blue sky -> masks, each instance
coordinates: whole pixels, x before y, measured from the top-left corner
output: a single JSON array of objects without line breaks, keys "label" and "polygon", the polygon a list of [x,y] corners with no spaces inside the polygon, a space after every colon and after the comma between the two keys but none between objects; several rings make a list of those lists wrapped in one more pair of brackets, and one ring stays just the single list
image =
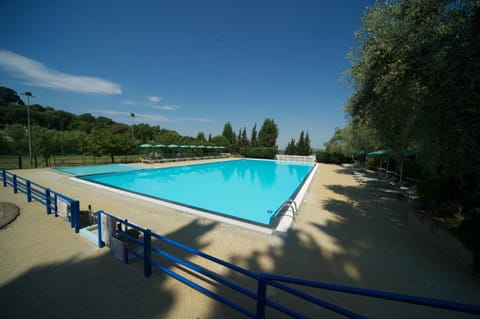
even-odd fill
[{"label": "blue sky", "polygon": [[319,148],[333,135],[335,127],[344,127],[345,118],[342,108],[352,90],[342,75],[349,67],[346,55],[356,43],[354,37],[364,11],[373,1],[359,0],[317,1],[265,1],[243,0],[202,1],[12,1],[0,1],[0,11],[4,13],[0,22],[0,84],[18,92],[31,91],[35,97],[32,102],[79,114],[85,113],[112,118],[116,121],[131,124],[130,112],[136,113],[134,123],[145,123],[175,130],[183,135],[196,136],[200,131],[213,136],[221,134],[224,124],[229,120],[236,132],[245,126],[249,135],[255,122],[258,130],[265,118],[273,118],[279,127],[278,145],[282,148],[293,138],[297,139],[302,130],[309,131],[312,147]]}]

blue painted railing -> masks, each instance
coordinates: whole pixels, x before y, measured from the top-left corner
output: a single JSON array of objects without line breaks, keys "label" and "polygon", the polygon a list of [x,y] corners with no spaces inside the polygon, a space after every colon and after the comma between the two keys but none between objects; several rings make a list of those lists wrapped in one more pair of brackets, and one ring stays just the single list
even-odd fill
[{"label": "blue painted railing", "polygon": [[46,214],[49,215],[53,213],[55,217],[59,217],[59,209],[58,205],[59,201],[67,203],[67,218],[69,221],[72,228],[74,228],[76,233],[79,233],[80,223],[80,216],[79,201],[75,200],[57,192],[12,173],[4,169],[1,170],[2,183],[4,187],[11,186],[15,195],[19,192],[25,194],[28,202],[37,201],[46,207]]},{"label": "blue painted railing", "polygon": [[[440,300],[424,298],[373,290],[351,287],[267,274],[258,274],[217,258],[158,234],[100,210],[97,214],[98,226],[98,247],[105,247],[102,238],[102,218],[108,217],[115,221],[115,225],[121,224],[121,227],[115,226],[112,236],[127,238],[131,242],[141,247],[140,252],[131,247],[127,248],[128,252],[143,261],[144,276],[149,277],[152,272],[152,267],[161,271],[213,299],[220,302],[250,318],[264,319],[266,315],[266,309],[270,307],[293,318],[308,318],[295,310],[291,309],[267,298],[267,290],[270,286],[307,301],[320,307],[349,318],[366,318],[350,310],[325,301],[287,285],[303,286],[355,295],[424,306],[472,314],[480,314],[480,306],[464,304]],[[225,286],[251,299],[256,308],[252,310],[243,305],[204,287],[167,267],[154,259],[159,257],[182,267]],[[158,247],[158,244],[166,244],[193,255],[201,257],[209,261],[227,268],[236,273],[244,276],[253,281],[257,288],[255,291],[191,262],[176,256]],[[142,234],[142,239],[133,238],[126,232],[128,228],[134,228]],[[157,240],[152,245],[152,239]]]}]

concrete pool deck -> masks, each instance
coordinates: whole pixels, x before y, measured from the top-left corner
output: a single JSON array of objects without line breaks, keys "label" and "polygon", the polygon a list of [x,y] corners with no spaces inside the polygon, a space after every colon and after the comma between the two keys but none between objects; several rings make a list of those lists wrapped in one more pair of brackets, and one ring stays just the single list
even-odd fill
[{"label": "concrete pool deck", "polygon": [[[408,202],[379,197],[357,184],[350,171],[339,166],[321,164],[301,207],[293,226],[285,236],[271,236],[201,218],[143,201],[137,200],[70,180],[69,176],[46,169],[12,171],[23,177],[80,201],[82,210],[91,204],[94,210],[101,209],[207,253],[258,273],[264,272],[334,283],[480,305],[480,281],[458,267],[445,256],[423,242],[407,225]],[[14,222],[0,231],[0,299],[2,303],[2,315],[6,318],[42,317],[55,318],[115,317],[120,318],[245,318],[240,313],[236,313],[156,270],[151,278],[143,279],[143,269],[138,261],[126,266],[111,257],[106,248],[100,250],[80,235],[76,235],[66,222],[46,215],[44,207],[37,203],[27,203],[24,194],[13,194],[11,187],[0,187],[0,201],[12,202],[20,207],[20,214]],[[366,316],[392,318],[463,317],[454,313],[417,307],[343,296],[321,292],[321,296]],[[270,296],[287,304],[292,303],[307,316],[318,317],[324,312],[290,300],[275,291],[269,291]],[[219,265],[205,264],[206,267],[231,279],[237,279],[236,275]],[[223,295],[231,294],[214,284],[209,285]],[[182,254],[185,259],[201,263],[198,257]],[[180,163],[154,164],[160,166],[186,164]]]}]

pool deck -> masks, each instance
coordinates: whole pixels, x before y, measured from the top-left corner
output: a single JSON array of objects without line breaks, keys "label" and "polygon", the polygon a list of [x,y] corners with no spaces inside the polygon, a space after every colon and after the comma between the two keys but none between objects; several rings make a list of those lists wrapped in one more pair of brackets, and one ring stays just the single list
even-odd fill
[{"label": "pool deck", "polygon": [[[358,184],[349,170],[335,165],[320,164],[294,224],[285,236],[272,236],[200,218],[146,201],[138,200],[71,180],[69,176],[46,169],[21,170],[14,173],[80,201],[82,210],[91,204],[94,210],[101,209],[207,253],[258,273],[264,272],[334,283],[480,305],[480,281],[456,265],[444,255],[422,241],[407,224],[408,202],[378,196]],[[99,249],[83,237],[75,234],[65,221],[46,215],[44,207],[37,203],[27,203],[24,194],[13,194],[11,187],[0,187],[0,201],[12,202],[20,207],[20,214],[14,222],[0,231],[0,294],[2,318],[28,318],[34,313],[36,318],[132,318],[245,318],[173,279],[155,270],[151,278],[144,279],[141,262],[124,265],[110,256],[107,248]],[[365,298],[355,299],[330,293],[321,293],[324,297],[367,316],[397,318],[440,318],[463,317],[453,313],[403,305],[393,308],[390,302],[369,301]],[[204,264],[211,270],[232,279],[238,278],[226,268],[210,264]],[[307,316],[320,317],[321,311],[295,303]],[[182,165],[188,162],[157,164],[137,164],[144,167]],[[289,303],[294,301],[284,300],[274,291],[269,291],[270,297]],[[183,254],[184,259],[202,263],[198,257]],[[223,295],[230,294],[212,283],[210,287]],[[269,318],[283,318],[272,314]]]}]

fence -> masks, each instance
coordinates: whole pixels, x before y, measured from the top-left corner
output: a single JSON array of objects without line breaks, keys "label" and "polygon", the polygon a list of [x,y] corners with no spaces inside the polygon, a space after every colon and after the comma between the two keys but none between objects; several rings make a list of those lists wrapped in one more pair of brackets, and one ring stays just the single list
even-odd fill
[{"label": "fence", "polygon": [[[291,295],[348,318],[366,318],[350,310],[328,302],[287,285],[288,284],[299,286],[339,292],[378,299],[384,299],[392,301],[473,314],[480,314],[480,306],[464,304],[434,299],[423,298],[380,291],[364,289],[267,274],[258,274],[222,260],[160,235],[100,210],[97,214],[98,226],[98,247],[105,247],[105,241],[116,237],[122,239],[120,251],[124,261],[128,262],[128,254],[131,254],[143,261],[144,276],[149,277],[152,273],[152,268],[159,270],[213,299],[224,304],[249,318],[255,318],[262,319],[266,318],[266,308],[272,308],[293,318],[308,318],[298,312],[268,298],[267,293],[268,286],[274,287]],[[215,273],[201,266],[174,255],[159,247],[161,245],[172,246],[183,251],[227,268],[236,274],[251,280],[256,287],[254,290]],[[181,266],[196,274],[198,278],[207,278],[244,296],[253,303],[255,310],[249,309],[242,303],[237,302],[205,287],[173,270],[179,267],[168,267],[164,265],[165,261],[172,262],[172,265]],[[135,233],[140,233],[141,237],[134,236]],[[111,242],[111,248],[115,245]],[[136,245],[139,249],[135,249]]]},{"label": "fence", "polygon": [[15,195],[19,192],[25,194],[28,202],[37,201],[46,207],[46,214],[49,215],[53,212],[54,216],[56,217],[60,216],[69,221],[72,228],[74,228],[76,233],[79,233],[80,223],[80,216],[79,201],[70,198],[62,194],[56,192],[22,177],[2,169],[1,172],[3,187],[11,186]]},{"label": "fence", "polygon": [[276,159],[281,161],[298,162],[307,162],[307,163],[311,162],[315,162],[316,158],[315,155],[304,156],[298,155],[285,155],[277,154],[276,157]]},{"label": "fence", "polygon": [[[108,164],[112,161],[110,156],[104,156],[78,155],[71,154],[67,155],[56,154],[50,156],[47,164],[44,157],[33,156],[31,164],[28,155],[0,155],[0,167],[9,170],[18,169],[41,168],[52,166],[72,166],[85,165]],[[115,163],[133,163],[139,161],[139,154],[132,155],[114,155]]]}]

